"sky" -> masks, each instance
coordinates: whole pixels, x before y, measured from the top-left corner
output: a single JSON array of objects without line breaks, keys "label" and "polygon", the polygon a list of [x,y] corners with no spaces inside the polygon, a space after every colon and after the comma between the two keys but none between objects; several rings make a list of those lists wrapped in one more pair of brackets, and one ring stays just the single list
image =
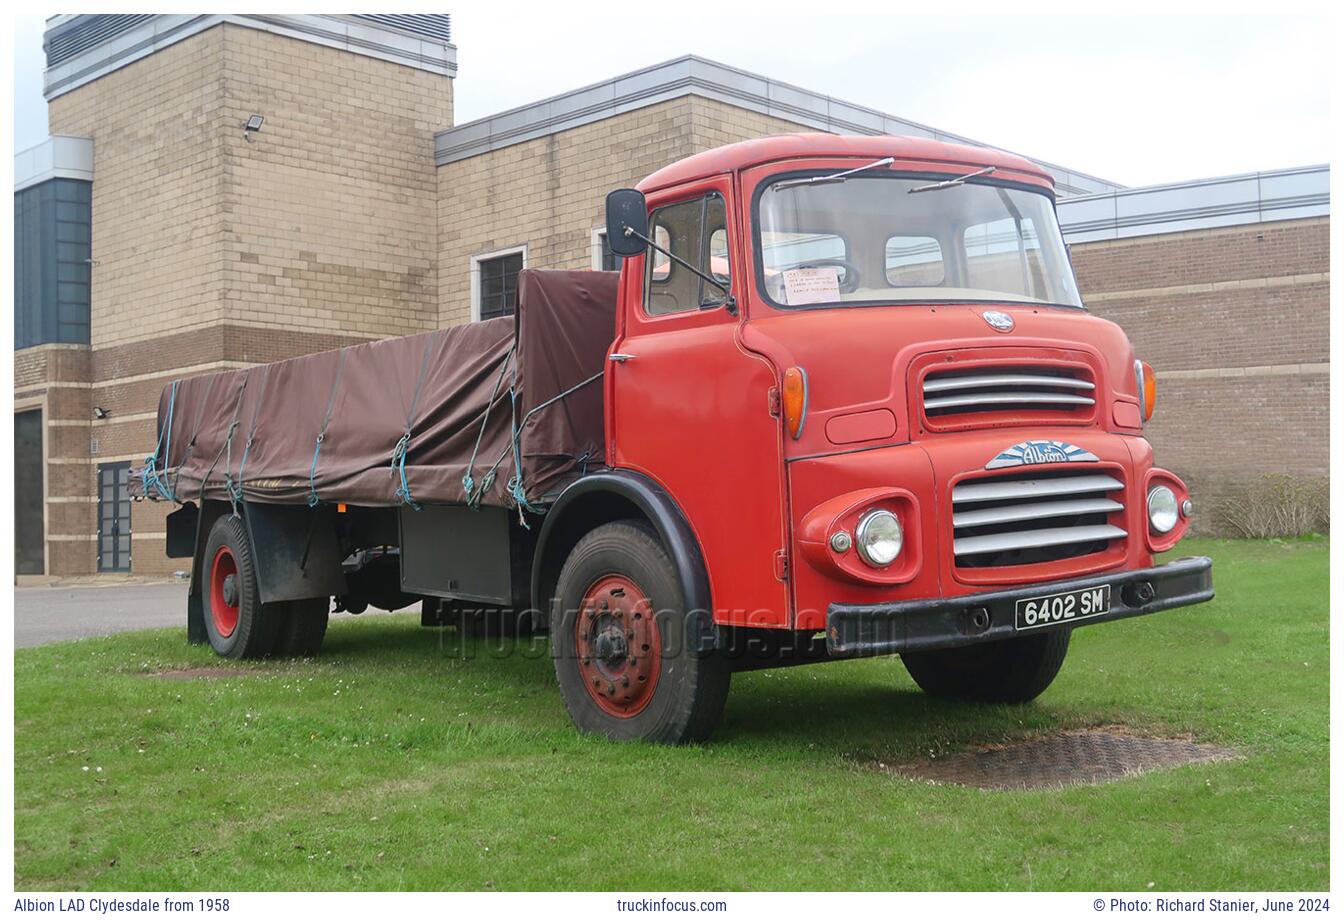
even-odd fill
[{"label": "sky", "polygon": [[[914,17],[837,12],[805,16],[785,14],[651,15],[634,6],[601,15],[570,3],[531,8],[523,23],[508,4],[478,4],[451,15],[460,71],[454,87],[455,120],[460,123],[690,53],[1126,185],[1136,186],[1328,162],[1328,28],[1325,19],[1302,16],[1095,16],[1051,15]],[[42,95],[42,17],[19,17],[16,24],[15,145],[22,150],[46,137],[46,107]]]}]

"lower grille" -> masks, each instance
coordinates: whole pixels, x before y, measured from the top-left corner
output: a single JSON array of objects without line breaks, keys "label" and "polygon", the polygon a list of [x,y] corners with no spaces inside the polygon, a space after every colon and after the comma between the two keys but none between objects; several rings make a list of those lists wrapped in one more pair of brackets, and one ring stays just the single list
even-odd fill
[{"label": "lower grille", "polygon": [[1037,472],[967,481],[953,487],[953,551],[958,568],[976,568],[1021,565],[1073,558],[1103,551],[1111,541],[1128,536],[1126,531],[1108,522],[1113,514],[1122,511],[1123,480],[1107,471],[1075,470],[1056,473]]}]

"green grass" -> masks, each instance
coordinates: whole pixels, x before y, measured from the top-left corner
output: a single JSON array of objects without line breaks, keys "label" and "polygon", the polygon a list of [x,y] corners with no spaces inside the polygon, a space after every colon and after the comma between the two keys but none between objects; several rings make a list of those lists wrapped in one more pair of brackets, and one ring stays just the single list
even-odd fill
[{"label": "green grass", "polygon": [[[234,665],[237,677],[170,681],[149,672],[220,663],[204,648],[186,646],[181,630],[153,631],[24,650],[15,653],[15,885],[21,889],[753,889],[1325,889],[1328,885],[1328,542],[1188,542],[1181,549],[1213,555],[1218,599],[1211,605],[1079,630],[1061,676],[1038,702],[1016,708],[934,702],[917,691],[897,659],[865,660],[736,676],[724,723],[710,745],[678,748],[604,743],[571,730],[546,657],[460,657],[455,632],[421,630],[412,616],[336,620],[320,660]],[[1240,760],[1152,773],[1106,785],[1034,792],[993,792],[925,783],[874,770],[874,758],[888,763],[1066,728],[1117,723],[1148,733],[1177,733],[1238,748]]]}]

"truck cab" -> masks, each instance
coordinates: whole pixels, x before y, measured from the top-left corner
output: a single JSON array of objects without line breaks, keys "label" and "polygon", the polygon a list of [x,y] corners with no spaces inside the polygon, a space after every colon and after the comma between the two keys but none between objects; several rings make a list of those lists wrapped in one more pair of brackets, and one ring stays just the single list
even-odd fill
[{"label": "truck cab", "polygon": [[[646,479],[676,507],[702,573],[720,654],[729,649],[736,668],[900,652],[918,683],[931,693],[1021,702],[1042,692],[1059,670],[1072,628],[1211,599],[1211,564],[1200,557],[1157,567],[1154,556],[1173,548],[1188,529],[1194,505],[1180,477],[1156,465],[1142,428],[1155,409],[1156,379],[1118,326],[1086,312],[1057,220],[1051,177],[1025,159],[994,151],[908,138],[801,135],[754,140],[691,156],[608,198],[608,240],[622,259],[618,326],[605,379],[607,467]],[[592,666],[581,676],[601,690],[611,676]]]}]

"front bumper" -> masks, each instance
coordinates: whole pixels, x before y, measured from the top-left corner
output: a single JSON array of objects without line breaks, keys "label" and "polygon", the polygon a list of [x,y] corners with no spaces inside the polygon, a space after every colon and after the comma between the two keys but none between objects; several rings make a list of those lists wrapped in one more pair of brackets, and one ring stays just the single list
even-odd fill
[{"label": "front bumper", "polygon": [[1111,606],[1107,613],[1032,629],[1031,633],[1111,621],[1204,602],[1213,599],[1212,564],[1208,557],[1186,557],[1161,566],[1031,585],[1005,590],[952,597],[868,605],[832,603],[828,607],[826,636],[829,656],[838,658],[895,654],[900,652],[954,647],[1011,638],[1017,635],[1015,616],[1016,601],[1104,585],[1111,585]]}]

